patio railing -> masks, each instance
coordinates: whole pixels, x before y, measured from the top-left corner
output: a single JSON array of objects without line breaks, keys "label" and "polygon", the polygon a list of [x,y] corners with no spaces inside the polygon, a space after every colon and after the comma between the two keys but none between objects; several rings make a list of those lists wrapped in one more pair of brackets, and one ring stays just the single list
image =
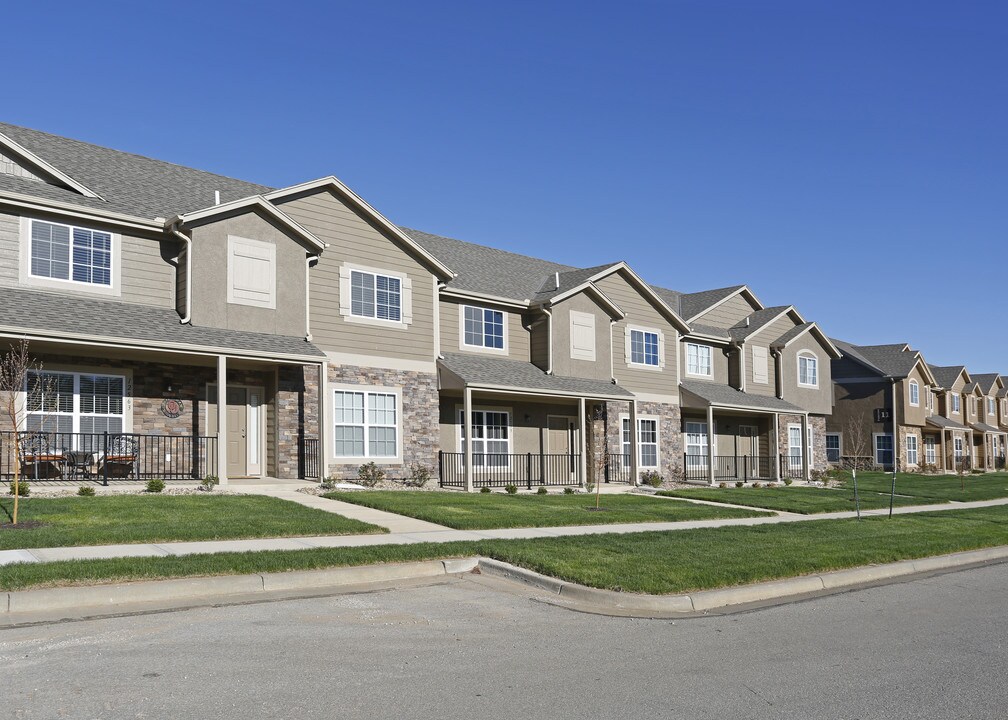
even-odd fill
[{"label": "patio railing", "polygon": [[318,438],[301,438],[299,441],[299,479],[307,479],[322,480],[322,467],[320,443]]},{"label": "patio railing", "polygon": [[632,473],[631,458],[629,454],[617,453],[608,453],[606,457],[606,462],[604,468],[604,483],[625,483],[630,484],[632,481]]},{"label": "patio railing", "polygon": [[7,482],[13,478],[15,466],[20,465],[21,477],[28,482],[51,480],[81,480],[100,481],[107,485],[109,480],[146,480],[156,478],[168,480],[201,480],[208,475],[221,475],[217,470],[217,437],[189,435],[150,435],[127,433],[107,433],[20,432],[20,457],[16,451],[14,431],[2,431],[0,435],[0,474]]},{"label": "patio railing", "polygon": [[755,480],[772,480],[772,459],[767,456],[713,456],[713,466],[706,455],[686,454],[684,458],[684,479],[688,482],[697,482],[708,483],[711,478],[707,468],[713,467],[713,481],[725,481],[730,480],[747,482]]},{"label": "patio railing", "polygon": [[[575,486],[580,484],[580,453],[558,454],[526,453],[473,453],[473,487],[504,487],[513,485],[530,489],[537,486]],[[465,453],[439,451],[438,462],[440,487],[465,487]]]}]

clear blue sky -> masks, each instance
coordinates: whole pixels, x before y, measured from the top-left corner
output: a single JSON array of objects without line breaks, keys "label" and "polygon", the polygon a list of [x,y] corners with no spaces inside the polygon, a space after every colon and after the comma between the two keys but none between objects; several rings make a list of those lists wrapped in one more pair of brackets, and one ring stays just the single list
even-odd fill
[{"label": "clear blue sky", "polygon": [[653,283],[690,291],[746,282],[767,305],[792,304],[834,336],[864,344],[908,341],[936,364],[965,363],[971,370],[1008,372],[1008,278],[1005,211],[1008,194],[1008,5],[1002,2],[705,2],[237,3],[227,11],[202,2],[87,4],[13,3],[5,11],[4,56],[3,115],[4,120],[279,187],[334,173],[397,223],[581,266],[624,258]]}]

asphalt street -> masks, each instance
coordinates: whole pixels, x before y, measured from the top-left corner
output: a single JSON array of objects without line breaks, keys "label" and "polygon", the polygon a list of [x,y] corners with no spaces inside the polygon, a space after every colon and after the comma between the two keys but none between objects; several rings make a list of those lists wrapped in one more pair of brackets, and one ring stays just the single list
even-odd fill
[{"label": "asphalt street", "polygon": [[1008,563],[727,616],[670,621],[633,620],[581,614],[541,603],[511,585],[481,577],[371,593],[53,624],[0,630],[0,716],[18,718],[417,718],[802,718],[1006,718],[1008,709]]}]

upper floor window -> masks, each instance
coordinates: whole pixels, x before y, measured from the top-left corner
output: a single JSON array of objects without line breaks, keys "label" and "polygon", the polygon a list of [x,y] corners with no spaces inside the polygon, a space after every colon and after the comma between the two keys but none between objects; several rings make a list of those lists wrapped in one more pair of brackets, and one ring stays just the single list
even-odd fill
[{"label": "upper floor window", "polygon": [[660,361],[660,341],[658,332],[635,329],[630,329],[629,333],[630,347],[630,362],[633,364],[659,367]]},{"label": "upper floor window", "polygon": [[112,235],[107,232],[37,220],[32,220],[30,238],[30,274],[34,277],[68,281],[90,285],[112,286]]},{"label": "upper floor window", "polygon": [[957,414],[960,413],[960,397],[958,393],[953,393],[951,397],[952,397],[952,412]]},{"label": "upper floor window", "polygon": [[351,270],[351,314],[358,317],[365,317],[398,322],[401,318],[401,282],[399,278],[373,273]]},{"label": "upper floor window", "polygon": [[987,414],[991,416],[996,415],[996,406],[994,398],[987,397]]},{"label": "upper floor window", "polygon": [[970,397],[970,402],[969,409],[971,415],[976,415],[977,411],[977,401],[975,397]]},{"label": "upper floor window", "polygon": [[1004,415],[1008,420],[1008,399],[1003,399],[1002,402],[1002,415]]},{"label": "upper floor window", "polygon": [[505,346],[505,316],[503,312],[495,310],[473,306],[462,306],[463,320],[463,346],[503,350]]},{"label": "upper floor window", "polygon": [[687,343],[687,373],[693,375],[712,376],[712,348],[706,345]]},{"label": "upper floor window", "polygon": [[910,405],[915,406],[919,406],[919,384],[914,380],[909,381],[909,401]]},{"label": "upper floor window", "polygon": [[817,357],[810,355],[799,355],[798,360],[798,384],[802,386],[814,387],[818,387],[818,376]]},{"label": "upper floor window", "polygon": [[928,388],[925,395],[926,403],[926,410],[933,411],[934,407],[935,397],[934,393]]}]

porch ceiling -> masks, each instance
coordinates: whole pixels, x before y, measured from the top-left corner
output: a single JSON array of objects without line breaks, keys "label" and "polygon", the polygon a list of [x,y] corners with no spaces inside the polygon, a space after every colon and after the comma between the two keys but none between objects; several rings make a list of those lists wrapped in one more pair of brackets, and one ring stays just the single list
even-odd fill
[{"label": "porch ceiling", "polygon": [[477,389],[496,390],[507,390],[562,397],[583,397],[593,399],[610,399],[633,400],[633,394],[617,385],[596,380],[549,375],[532,363],[496,357],[455,353],[445,353],[444,357],[438,361],[440,368],[455,377],[462,385]]},{"label": "porch ceiling", "polygon": [[802,409],[777,397],[754,395],[740,391],[727,385],[697,381],[683,381],[680,383],[683,407],[704,408],[709,407],[767,412],[805,413]]}]

